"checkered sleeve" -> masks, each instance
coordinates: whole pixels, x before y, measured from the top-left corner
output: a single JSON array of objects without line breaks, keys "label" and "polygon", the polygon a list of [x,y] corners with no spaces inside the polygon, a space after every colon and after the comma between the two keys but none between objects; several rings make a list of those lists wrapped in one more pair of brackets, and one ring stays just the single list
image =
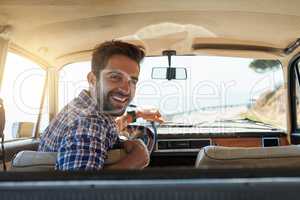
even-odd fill
[{"label": "checkered sleeve", "polygon": [[61,170],[98,170],[103,168],[105,158],[108,150],[111,144],[106,140],[112,141],[109,132],[109,125],[100,120],[96,118],[81,118],[76,120],[73,124],[69,129],[69,133],[62,139],[58,152],[57,160],[56,165],[56,169]]}]

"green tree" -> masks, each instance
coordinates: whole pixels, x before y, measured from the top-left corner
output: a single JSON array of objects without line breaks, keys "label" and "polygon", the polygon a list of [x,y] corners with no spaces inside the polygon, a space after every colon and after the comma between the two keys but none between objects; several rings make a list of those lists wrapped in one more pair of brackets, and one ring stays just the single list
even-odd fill
[{"label": "green tree", "polygon": [[257,59],[259,60],[254,60],[250,63],[249,67],[255,71],[255,72],[260,73],[264,73],[272,70],[277,69],[280,67],[280,62],[276,60],[269,60]]}]

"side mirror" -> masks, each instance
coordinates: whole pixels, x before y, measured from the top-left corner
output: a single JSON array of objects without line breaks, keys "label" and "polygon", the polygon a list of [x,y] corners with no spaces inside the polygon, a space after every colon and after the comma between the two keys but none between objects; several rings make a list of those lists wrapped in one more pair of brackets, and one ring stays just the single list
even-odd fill
[{"label": "side mirror", "polygon": [[152,76],[151,74],[152,79],[162,79],[173,80],[171,79],[180,80],[186,80],[187,78],[187,73],[186,68],[182,68],[166,67],[155,67],[153,68],[152,69]]}]

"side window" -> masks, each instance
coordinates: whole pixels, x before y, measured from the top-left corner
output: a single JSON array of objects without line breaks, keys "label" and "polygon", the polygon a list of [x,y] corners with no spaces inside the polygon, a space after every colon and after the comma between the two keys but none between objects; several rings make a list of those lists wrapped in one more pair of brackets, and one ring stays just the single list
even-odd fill
[{"label": "side window", "polygon": [[300,84],[299,80],[300,76],[299,78],[300,67],[300,63],[298,61],[297,67],[295,69],[295,74],[296,76],[294,77],[295,85],[295,101],[296,115],[297,125],[297,129],[300,129],[300,87],[299,83]]},{"label": "side window", "polygon": [[59,75],[59,86],[58,84],[59,92],[59,111],[68,103],[75,97],[84,89],[88,89],[87,75],[90,70],[90,62],[77,62],[79,63],[75,63],[64,66],[64,68],[60,70]]},{"label": "side window", "polygon": [[4,73],[1,91],[1,96],[3,99],[5,108],[6,116],[6,123],[4,132],[6,140],[15,138],[24,137],[32,137],[34,132],[39,112],[46,75],[46,71],[38,65],[31,61],[25,58],[15,54],[9,52],[7,56]]}]

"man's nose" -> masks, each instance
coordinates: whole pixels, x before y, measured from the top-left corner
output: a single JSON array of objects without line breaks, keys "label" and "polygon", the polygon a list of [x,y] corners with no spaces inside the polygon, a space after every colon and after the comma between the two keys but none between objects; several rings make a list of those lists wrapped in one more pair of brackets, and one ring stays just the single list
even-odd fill
[{"label": "man's nose", "polygon": [[125,80],[122,82],[122,86],[119,88],[122,89],[123,92],[127,94],[131,93],[130,92],[130,80]]}]

